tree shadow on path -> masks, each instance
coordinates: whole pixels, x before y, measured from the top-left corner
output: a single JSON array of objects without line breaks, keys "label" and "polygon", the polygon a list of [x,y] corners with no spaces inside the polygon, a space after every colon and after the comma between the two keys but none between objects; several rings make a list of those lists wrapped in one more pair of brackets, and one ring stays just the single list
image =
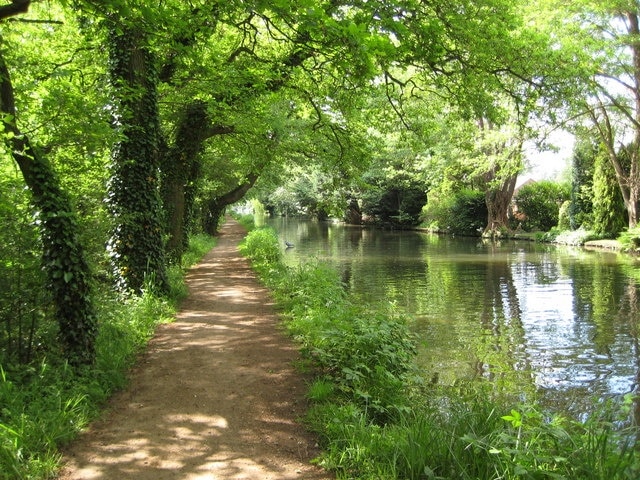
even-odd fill
[{"label": "tree shadow on path", "polygon": [[332,475],[310,464],[310,460],[318,454],[314,440],[297,421],[306,408],[304,397],[305,386],[301,375],[293,369],[292,363],[297,357],[296,349],[280,330],[269,294],[258,282],[248,263],[238,252],[237,245],[244,235],[244,229],[231,219],[224,225],[217,245],[187,276],[190,295],[184,302],[174,323],[161,325],[132,374],[128,388],[114,396],[105,415],[67,449],[60,480],[167,479],[330,479]]}]

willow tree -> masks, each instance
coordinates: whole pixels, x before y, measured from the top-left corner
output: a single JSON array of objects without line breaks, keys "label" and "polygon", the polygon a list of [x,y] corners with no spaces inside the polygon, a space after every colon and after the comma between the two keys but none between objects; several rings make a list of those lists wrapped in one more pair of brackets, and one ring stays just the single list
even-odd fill
[{"label": "willow tree", "polygon": [[[6,57],[7,50],[19,47],[2,40],[0,47],[0,111],[2,115],[3,139],[7,149],[17,164],[31,195],[32,202],[36,210],[42,245],[42,263],[48,282],[54,306],[54,315],[59,327],[59,334],[67,359],[73,364],[87,364],[93,362],[95,355],[95,341],[97,326],[91,290],[91,274],[80,235],[77,217],[68,194],[62,187],[58,175],[41,149],[33,143],[29,135],[20,126],[20,109],[13,85],[11,68]],[[0,20],[4,23],[15,15],[28,12],[30,1],[15,1],[8,5],[0,6]],[[50,21],[54,30],[56,22]]]}]

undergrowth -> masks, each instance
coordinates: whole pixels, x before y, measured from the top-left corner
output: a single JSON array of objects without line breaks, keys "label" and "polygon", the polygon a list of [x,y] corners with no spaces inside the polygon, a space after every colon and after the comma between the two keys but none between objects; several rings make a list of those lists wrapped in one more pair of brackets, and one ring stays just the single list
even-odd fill
[{"label": "undergrowth", "polygon": [[636,427],[628,424],[629,412],[638,400],[629,395],[622,404],[602,403],[596,412],[580,420],[544,412],[537,405],[520,405],[518,398],[499,393],[489,384],[432,385],[423,381],[416,371],[414,342],[407,325],[407,320],[392,307],[372,307],[356,303],[346,291],[336,272],[325,264],[312,262],[296,267],[285,267],[280,261],[278,237],[272,229],[258,229],[249,234],[241,248],[268,287],[273,291],[289,332],[299,343],[303,357],[301,366],[312,372],[315,379],[309,387],[308,396],[312,404],[304,421],[317,434],[324,452],[316,461],[342,479],[590,479],[608,480],[640,478]]},{"label": "undergrowth", "polygon": [[215,239],[204,235],[193,238],[181,265],[170,267],[171,293],[170,298],[161,298],[148,291],[139,296],[116,296],[112,293],[101,293],[96,302],[99,306],[99,333],[96,346],[97,358],[93,367],[73,368],[55,356],[43,356],[37,363],[30,365],[0,365],[0,480],[52,478],[59,467],[60,456],[59,448],[75,437],[99,411],[108,397],[126,384],[127,372],[152,335],[158,323],[173,321],[177,305],[187,292],[184,282],[184,272],[214,246]]}]

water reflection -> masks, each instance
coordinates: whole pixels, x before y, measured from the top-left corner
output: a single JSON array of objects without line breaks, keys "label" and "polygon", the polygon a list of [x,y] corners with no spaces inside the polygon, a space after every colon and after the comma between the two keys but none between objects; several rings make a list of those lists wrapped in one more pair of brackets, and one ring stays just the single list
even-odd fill
[{"label": "water reflection", "polygon": [[636,390],[640,375],[638,335],[638,273],[635,259],[606,252],[590,252],[577,248],[564,248],[513,241],[496,244],[479,240],[432,236],[415,232],[392,232],[289,219],[270,220],[282,239],[295,243],[295,248],[285,251],[285,260],[290,263],[316,258],[331,262],[341,273],[343,281],[354,294],[369,302],[385,299],[395,302],[415,318],[414,328],[421,341],[419,362],[427,378],[449,383],[462,379],[484,378],[493,381],[496,386],[518,391],[524,396],[540,395],[543,402],[580,411],[592,402],[592,396],[621,395]]}]

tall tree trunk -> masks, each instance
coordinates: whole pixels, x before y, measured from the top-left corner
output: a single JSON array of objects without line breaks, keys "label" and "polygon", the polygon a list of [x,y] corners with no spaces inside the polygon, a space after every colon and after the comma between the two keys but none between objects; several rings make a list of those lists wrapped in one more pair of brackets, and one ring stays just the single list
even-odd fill
[{"label": "tall tree trunk", "polygon": [[638,202],[640,198],[640,161],[638,149],[640,148],[640,37],[640,22],[637,11],[627,13],[627,17],[631,42],[631,49],[633,61],[633,90],[635,103],[634,107],[634,140],[630,154],[631,166],[630,164],[629,187],[629,198],[626,200],[629,224],[629,228],[634,228],[638,222]]},{"label": "tall tree trunk", "polygon": [[345,214],[345,223],[353,225],[362,225],[362,212],[359,203],[355,197],[351,197]]},{"label": "tall tree trunk", "polygon": [[195,101],[187,105],[184,114],[178,125],[174,146],[168,149],[161,162],[162,172],[162,195],[167,221],[167,253],[172,261],[179,262],[188,240],[188,224],[193,206],[194,196],[192,189],[197,181],[201,170],[198,164],[204,141],[210,137],[210,126],[205,103],[201,101]]},{"label": "tall tree trunk", "polygon": [[203,227],[206,233],[214,236],[217,232],[220,219],[227,206],[231,205],[242,199],[247,192],[255,183],[259,176],[256,172],[248,175],[246,180],[225,194],[211,199],[207,203],[207,209],[203,223]]},{"label": "tall tree trunk", "polygon": [[[495,237],[509,231],[508,218],[509,208],[513,195],[518,175],[522,168],[522,149],[523,143],[521,130],[516,135],[512,134],[507,138],[489,143],[484,148],[484,154],[493,159],[487,171],[482,175],[485,188],[485,201],[488,213],[487,224],[483,232],[482,237]],[[481,133],[490,132],[496,128],[490,121],[480,117],[477,122]]]},{"label": "tall tree trunk", "polygon": [[515,185],[517,181],[517,175],[512,175],[505,178],[498,188],[491,188],[486,191],[485,196],[485,200],[488,212],[488,216],[487,225],[482,236],[499,236],[501,232],[510,230],[508,223],[508,218],[509,208],[513,195],[515,189]]},{"label": "tall tree trunk", "polygon": [[625,202],[626,208],[628,215],[628,227],[631,229],[636,227],[638,223],[638,203],[640,196],[640,184],[636,181],[630,185],[629,190],[629,198]]},{"label": "tall tree trunk", "polygon": [[[591,120],[607,150],[611,162],[614,168],[619,187],[623,197],[628,216],[628,225],[630,229],[636,227],[638,222],[638,202],[640,198],[640,155],[638,151],[640,147],[640,24],[637,11],[628,11],[624,13],[628,31],[629,47],[632,58],[632,63],[629,74],[631,78],[630,89],[634,99],[634,107],[632,112],[620,107],[616,99],[612,97],[605,87],[601,92],[608,102],[615,106],[624,114],[633,126],[634,138],[630,145],[625,148],[619,149],[616,145],[615,130],[604,102],[600,99],[596,108],[589,110]],[[622,159],[623,152],[629,158]]]},{"label": "tall tree trunk", "polygon": [[71,364],[89,364],[94,361],[97,324],[90,283],[90,271],[79,236],[77,219],[68,196],[61,188],[58,178],[49,162],[34,149],[29,139],[17,126],[14,92],[9,71],[0,48],[0,109],[5,132],[3,136],[14,159],[18,165],[32,196],[32,202],[37,211],[43,250],[42,260],[54,305],[54,314],[59,326],[59,335],[67,358]]},{"label": "tall tree trunk", "polygon": [[168,285],[163,237],[164,229],[159,191],[159,116],[157,102],[157,74],[153,55],[146,35],[138,27],[119,24],[116,17],[112,22],[109,34],[110,76],[115,94],[114,102],[116,109],[114,127],[119,131],[121,139],[114,148],[112,154],[112,174],[108,187],[108,199],[115,226],[109,242],[109,251],[114,267],[114,271],[119,287],[125,290],[140,292],[146,282],[151,282],[162,291],[166,291]]},{"label": "tall tree trunk", "polygon": [[[639,165],[640,161],[638,149],[638,143],[633,143],[626,148],[616,149],[616,143],[615,134],[606,108],[601,102],[598,109],[600,116],[594,110],[590,110],[591,119],[606,149],[609,160],[613,167],[618,185],[628,216],[628,228],[634,228],[638,222],[638,202],[640,198],[640,178]],[[640,123],[636,135],[636,142],[640,141]]]}]

